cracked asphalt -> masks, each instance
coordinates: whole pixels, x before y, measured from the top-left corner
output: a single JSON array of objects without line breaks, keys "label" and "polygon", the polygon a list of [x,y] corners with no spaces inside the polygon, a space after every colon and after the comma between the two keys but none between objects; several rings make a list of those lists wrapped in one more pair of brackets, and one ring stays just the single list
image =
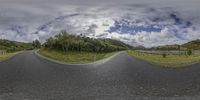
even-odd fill
[{"label": "cracked asphalt", "polygon": [[17,55],[9,60],[0,63],[0,100],[196,100],[200,99],[200,64],[197,64],[183,68],[178,69],[162,68],[151,64],[142,60],[137,59],[131,56],[124,52],[120,53],[109,60],[101,64],[79,65],[67,65],[55,63],[47,60],[38,56],[32,51],[27,51]]}]

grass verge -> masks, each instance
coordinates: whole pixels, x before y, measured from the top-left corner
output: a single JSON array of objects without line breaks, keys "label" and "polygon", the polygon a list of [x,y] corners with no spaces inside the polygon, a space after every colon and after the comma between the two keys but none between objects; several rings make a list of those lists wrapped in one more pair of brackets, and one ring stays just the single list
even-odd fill
[{"label": "grass verge", "polygon": [[115,53],[99,53],[83,52],[64,52],[52,50],[41,49],[38,53],[46,57],[59,61],[71,64],[82,64],[89,63],[103,59],[107,58],[113,55]]},{"label": "grass verge", "polygon": [[164,57],[161,55],[146,54],[137,52],[138,51],[128,50],[128,54],[129,54],[137,58],[146,60],[147,61],[154,64],[158,65],[162,67],[175,68],[185,67],[196,63],[200,62],[200,55],[193,55],[189,56],[183,55],[167,55],[166,58],[162,58]]},{"label": "grass verge", "polygon": [[0,62],[3,61],[7,60],[8,59],[9,59],[17,54],[21,53],[19,52],[16,52],[12,53],[0,54]]}]

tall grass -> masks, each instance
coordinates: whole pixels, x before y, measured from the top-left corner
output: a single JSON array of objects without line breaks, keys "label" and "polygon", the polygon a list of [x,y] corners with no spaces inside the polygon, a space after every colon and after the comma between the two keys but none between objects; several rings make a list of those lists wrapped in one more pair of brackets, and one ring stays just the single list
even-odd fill
[{"label": "tall grass", "polygon": [[14,53],[10,53],[0,54],[0,61],[3,61],[8,59],[21,52],[16,52]]},{"label": "tall grass", "polygon": [[186,55],[166,55],[166,57],[164,57],[161,55],[148,54],[137,52],[138,51],[129,50],[128,53],[133,56],[137,58],[143,59],[149,62],[159,65],[163,67],[182,67],[186,66],[200,62],[200,55],[195,54],[190,56]]},{"label": "tall grass", "polygon": [[68,52],[64,52],[52,50],[44,49],[42,49],[38,52],[42,55],[52,59],[68,63],[73,64],[79,64],[88,63],[96,61],[109,57],[113,55],[113,53],[101,53],[85,52],[74,52],[70,51]]}]

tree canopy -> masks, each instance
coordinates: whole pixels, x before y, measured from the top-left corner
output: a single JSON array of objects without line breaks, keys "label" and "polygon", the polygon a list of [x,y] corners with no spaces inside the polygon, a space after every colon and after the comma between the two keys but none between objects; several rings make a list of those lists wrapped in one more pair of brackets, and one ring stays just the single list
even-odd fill
[{"label": "tree canopy", "polygon": [[96,39],[87,37],[80,35],[73,35],[69,34],[65,31],[63,31],[54,37],[50,37],[49,40],[48,38],[44,44],[44,48],[49,49],[51,49],[63,51],[65,52],[70,51],[77,51],[94,52],[110,52],[115,51],[124,50],[128,48],[128,46],[122,42],[114,40],[108,39]]},{"label": "tree canopy", "polygon": [[34,48],[41,48],[41,44],[39,40],[36,40],[32,42],[33,49]]}]

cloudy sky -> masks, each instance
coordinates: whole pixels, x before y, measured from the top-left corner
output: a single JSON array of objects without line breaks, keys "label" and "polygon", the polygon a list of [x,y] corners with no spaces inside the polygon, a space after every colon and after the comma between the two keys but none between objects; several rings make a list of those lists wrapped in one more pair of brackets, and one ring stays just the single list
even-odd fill
[{"label": "cloudy sky", "polygon": [[72,34],[83,34],[86,36],[98,38],[110,38],[120,40],[126,43],[134,46],[141,45],[148,47],[170,44],[182,44],[192,40],[200,39],[200,1],[198,0],[0,0],[0,38],[19,41],[28,42],[38,39],[43,42],[48,38],[57,34],[59,31],[64,30]]}]

